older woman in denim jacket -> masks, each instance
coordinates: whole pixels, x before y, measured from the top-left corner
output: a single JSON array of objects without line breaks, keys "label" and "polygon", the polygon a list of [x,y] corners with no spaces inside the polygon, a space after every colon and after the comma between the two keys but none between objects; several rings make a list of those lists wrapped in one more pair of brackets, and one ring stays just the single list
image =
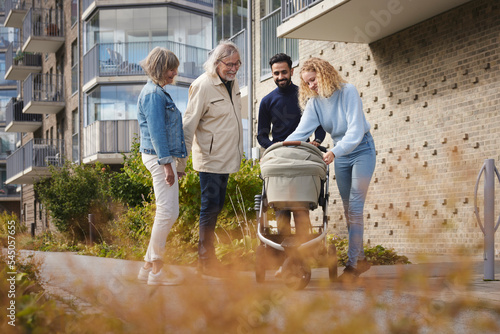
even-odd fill
[{"label": "older woman in denim jacket", "polygon": [[152,175],[154,191],[156,202],[156,212],[149,245],[145,257],[145,264],[140,270],[138,279],[152,285],[176,285],[182,281],[182,276],[171,268],[166,271],[162,260],[167,237],[179,214],[179,192],[178,179],[183,176],[184,172],[176,172],[175,158],[183,158],[187,156],[182,125],[182,116],[172,99],[163,86],[173,83],[179,64],[178,58],[170,51],[164,48],[156,47],[149,54],[146,59],[141,62],[142,67],[149,78],[138,97],[138,119],[140,130],[140,148],[143,163]]}]

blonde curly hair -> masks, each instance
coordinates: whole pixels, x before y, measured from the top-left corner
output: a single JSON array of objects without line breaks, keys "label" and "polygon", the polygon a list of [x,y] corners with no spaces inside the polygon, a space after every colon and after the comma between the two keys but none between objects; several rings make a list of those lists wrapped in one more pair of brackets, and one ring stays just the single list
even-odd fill
[{"label": "blonde curly hair", "polygon": [[[300,71],[299,100],[299,104],[302,109],[304,109],[307,102],[310,98],[318,96],[326,98],[330,97],[335,91],[341,89],[345,81],[330,63],[320,58],[312,57],[305,61]],[[302,75],[305,72],[316,72],[316,77],[318,89],[318,93],[310,89],[308,84],[303,80]]]}]

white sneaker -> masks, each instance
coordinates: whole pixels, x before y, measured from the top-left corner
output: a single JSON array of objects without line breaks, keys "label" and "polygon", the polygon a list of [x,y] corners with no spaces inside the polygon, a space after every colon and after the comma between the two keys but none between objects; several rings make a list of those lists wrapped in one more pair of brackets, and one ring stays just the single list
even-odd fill
[{"label": "white sneaker", "polygon": [[182,274],[179,272],[170,268],[164,271],[163,268],[156,275],[151,271],[148,276],[147,285],[178,285],[182,283],[184,279]]},{"label": "white sneaker", "polygon": [[143,267],[141,267],[141,268],[138,275],[138,280],[144,283],[147,283],[149,274],[152,270],[152,267],[146,269]]}]

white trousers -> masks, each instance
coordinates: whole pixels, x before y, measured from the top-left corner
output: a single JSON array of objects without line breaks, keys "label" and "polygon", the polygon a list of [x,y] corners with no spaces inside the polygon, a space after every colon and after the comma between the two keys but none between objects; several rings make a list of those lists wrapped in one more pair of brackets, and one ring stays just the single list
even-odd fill
[{"label": "white trousers", "polygon": [[175,163],[171,163],[175,178],[175,183],[170,187],[166,182],[166,175],[163,166],[158,164],[158,156],[142,153],[142,159],[143,163],[152,175],[154,192],[156,201],[156,212],[150,240],[146,254],[144,258],[145,262],[151,262],[163,259],[163,254],[165,250],[166,240],[169,233],[179,214],[179,187]]}]

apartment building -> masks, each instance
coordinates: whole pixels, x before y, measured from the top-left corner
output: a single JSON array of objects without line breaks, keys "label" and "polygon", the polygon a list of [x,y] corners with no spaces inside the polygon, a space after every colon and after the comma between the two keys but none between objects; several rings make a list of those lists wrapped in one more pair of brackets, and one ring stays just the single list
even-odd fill
[{"label": "apartment building", "polygon": [[[8,80],[4,78],[5,72],[5,53],[11,43],[16,43],[18,38],[17,29],[13,28],[5,27],[1,23],[0,30],[0,211],[5,211],[10,213],[14,213],[19,216],[20,212],[20,188],[16,185],[5,184],[7,174],[6,161],[7,157],[15,150],[18,137],[17,133],[10,133],[5,131],[6,119],[6,109],[9,102],[13,97],[17,96],[17,82],[14,80]],[[0,23],[4,21],[4,7],[0,3]]]},{"label": "apartment building", "polygon": [[[484,239],[480,224],[484,224],[483,189],[484,174],[480,179],[477,194],[475,189],[479,173],[486,159],[495,159],[496,165],[500,167],[500,94],[500,49],[498,45],[500,34],[500,3],[495,0],[449,0],[443,1],[377,0],[262,0],[254,2],[253,14],[254,22],[254,123],[255,129],[260,99],[276,87],[269,73],[268,59],[277,52],[288,52],[297,66],[292,80],[298,84],[301,62],[310,57],[318,57],[330,61],[344,78],[358,88],[377,148],[377,164],[365,207],[365,243],[392,248],[403,254],[419,252],[449,254],[459,250],[482,255]],[[345,237],[347,233],[345,218],[334,175],[330,175],[329,227],[332,233]],[[474,213],[476,205],[482,220],[479,224]],[[496,248],[500,247],[500,234],[496,233]],[[495,198],[500,198],[498,189]]]},{"label": "apartment building", "polygon": [[154,0],[148,1],[78,0],[5,0],[4,29],[15,29],[18,38],[9,42],[5,50],[5,79],[14,85],[6,109],[5,133],[19,135],[19,139],[6,160],[6,184],[19,186],[21,219],[36,234],[51,227],[46,211],[36,197],[33,186],[39,179],[50,175],[49,166],[61,166],[66,160],[87,164],[99,162],[118,168],[123,162],[123,153],[130,152],[131,144],[138,131],[136,116],[137,97],[147,79],[139,65],[153,47],[162,46],[172,50],[180,59],[178,81],[167,89],[181,110],[185,109],[189,84],[203,71],[202,65],[213,45],[213,5],[211,0]]}]

